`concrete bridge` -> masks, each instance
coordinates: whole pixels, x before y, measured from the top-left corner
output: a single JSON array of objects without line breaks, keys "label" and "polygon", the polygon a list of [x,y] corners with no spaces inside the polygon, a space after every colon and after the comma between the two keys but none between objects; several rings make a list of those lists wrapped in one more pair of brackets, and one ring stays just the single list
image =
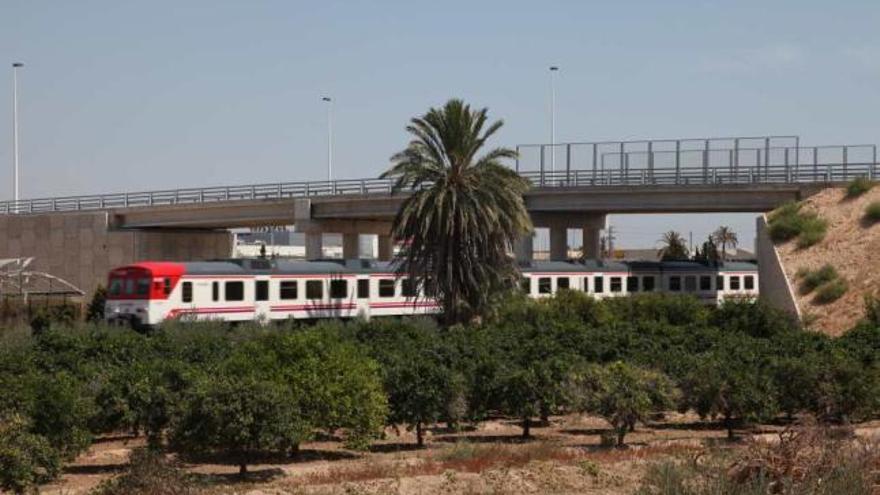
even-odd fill
[{"label": "concrete bridge", "polygon": [[[39,269],[63,277],[90,293],[111,267],[142,259],[210,259],[230,256],[232,241],[228,228],[292,224],[306,235],[306,255],[311,259],[321,257],[323,233],[342,234],[345,258],[359,257],[359,235],[378,235],[379,259],[391,258],[391,222],[407,193],[391,194],[392,181],[384,178],[325,182],[298,182],[35,199],[0,203],[0,257],[34,256]],[[822,188],[858,177],[880,178],[875,145],[802,147],[798,137],[776,137],[638,141],[519,146],[518,172],[533,184],[524,198],[535,227],[549,229],[551,260],[567,257],[567,229],[582,229],[584,255],[595,258],[599,252],[599,237],[608,213],[764,212],[786,202],[804,199]],[[517,250],[520,257],[531,258],[532,238],[525,238]],[[546,166],[558,160],[559,169]]]}]

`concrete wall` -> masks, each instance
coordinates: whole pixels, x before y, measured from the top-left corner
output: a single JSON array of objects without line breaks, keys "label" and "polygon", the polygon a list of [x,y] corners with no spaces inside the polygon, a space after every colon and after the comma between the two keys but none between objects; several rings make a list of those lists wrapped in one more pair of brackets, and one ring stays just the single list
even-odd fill
[{"label": "concrete wall", "polygon": [[757,217],[757,227],[755,243],[755,251],[759,268],[759,286],[760,298],[766,301],[775,307],[782,309],[800,318],[801,314],[795,298],[794,292],[782,265],[776,248],[769,236],[765,214]]},{"label": "concrete wall", "polygon": [[0,258],[35,257],[31,268],[63,278],[85,291],[89,297],[98,284],[105,284],[108,271],[113,267],[143,260],[157,260],[178,261],[230,257],[232,249],[232,234],[225,231],[145,231],[115,230],[108,228],[108,214],[104,212],[39,215],[18,215],[0,216]]}]

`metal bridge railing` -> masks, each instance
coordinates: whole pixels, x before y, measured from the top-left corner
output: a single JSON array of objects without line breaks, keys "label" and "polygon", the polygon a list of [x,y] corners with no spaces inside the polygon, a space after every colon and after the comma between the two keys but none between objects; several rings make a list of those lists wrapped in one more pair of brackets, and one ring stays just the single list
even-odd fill
[{"label": "metal bridge railing", "polygon": [[[564,143],[553,145],[519,145],[516,170],[536,187],[576,187],[609,186],[839,183],[862,177],[880,179],[876,145],[850,145],[801,147],[797,136],[776,136],[583,143]],[[222,187],[192,188],[130,193],[62,197],[0,202],[0,214],[18,214],[93,210],[249,200],[264,200],[321,196],[359,195],[390,192],[394,181],[389,178],[308,182],[291,182]],[[548,166],[548,150],[558,154],[561,149],[564,154],[555,170]],[[536,169],[529,170],[529,151],[537,153]]]}]

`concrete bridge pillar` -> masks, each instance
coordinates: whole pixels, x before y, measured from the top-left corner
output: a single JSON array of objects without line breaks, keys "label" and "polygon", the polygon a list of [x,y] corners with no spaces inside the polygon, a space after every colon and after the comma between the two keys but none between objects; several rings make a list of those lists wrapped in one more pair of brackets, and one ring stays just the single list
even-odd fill
[{"label": "concrete bridge pillar", "polygon": [[567,228],[563,223],[559,225],[553,225],[549,228],[550,234],[550,261],[564,261],[568,259]]},{"label": "concrete bridge pillar", "polygon": [[343,259],[356,259],[360,258],[360,253],[359,234],[355,233],[344,233],[342,237],[343,243],[342,247],[343,249]]},{"label": "concrete bridge pillar", "polygon": [[305,232],[305,251],[306,259],[311,260],[323,258],[323,235],[319,232]]},{"label": "concrete bridge pillar", "polygon": [[582,229],[582,257],[590,259],[598,259],[600,256],[600,229],[594,226],[584,226]]},{"label": "concrete bridge pillar", "polygon": [[392,237],[389,235],[378,235],[378,255],[377,257],[379,261],[391,261],[393,254],[393,246]]}]

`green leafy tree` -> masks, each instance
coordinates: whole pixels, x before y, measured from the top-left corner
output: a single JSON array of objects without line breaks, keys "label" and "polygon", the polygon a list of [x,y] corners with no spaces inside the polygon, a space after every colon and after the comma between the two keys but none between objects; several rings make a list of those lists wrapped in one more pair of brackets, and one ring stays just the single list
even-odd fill
[{"label": "green leafy tree", "polygon": [[729,246],[734,249],[738,247],[738,238],[736,233],[728,226],[720,226],[710,235],[710,241],[714,243],[715,246],[721,246],[721,255],[722,261],[726,261],[727,253],[727,247]]},{"label": "green leafy tree", "polygon": [[671,260],[685,260],[689,258],[689,251],[686,242],[679,232],[669,231],[662,235],[660,240],[661,246],[658,252],[658,256],[664,261]]},{"label": "green leafy tree", "polygon": [[214,452],[226,455],[238,465],[240,474],[247,474],[247,467],[259,454],[269,452],[288,453],[311,435],[311,426],[301,412],[298,399],[285,384],[273,380],[261,378],[252,373],[244,376],[215,375],[203,377],[189,390],[179,413],[171,423],[171,446],[183,452],[196,455]]},{"label": "green leafy tree", "polygon": [[757,339],[739,334],[719,334],[719,340],[711,350],[693,357],[689,373],[683,379],[682,388],[686,405],[694,409],[701,417],[722,418],[730,440],[734,438],[734,427],[740,421],[758,421],[771,418],[778,410],[777,398],[769,356],[765,350],[766,344]]},{"label": "green leafy tree", "polygon": [[415,431],[418,446],[424,446],[424,428],[448,416],[447,402],[460,384],[457,375],[450,367],[437,328],[427,323],[411,323],[406,321],[376,322],[362,324],[357,337],[371,348],[371,353],[381,366],[385,390],[388,397],[389,410],[388,421],[393,425],[403,423]]},{"label": "green leafy tree", "polygon": [[848,423],[870,418],[880,410],[880,366],[865,366],[837,346],[823,353],[817,366],[815,384],[812,390],[812,404],[811,411],[822,420]]},{"label": "green leafy tree", "polygon": [[[381,435],[388,411],[388,403],[383,389],[382,374],[379,364],[368,356],[365,348],[343,335],[338,324],[323,324],[313,329],[299,332],[270,334],[259,341],[248,359],[242,363],[240,373],[254,366],[263,367],[267,376],[278,376],[296,396],[303,415],[313,427],[333,432],[339,429],[344,430],[346,443],[351,448],[365,448],[371,440]],[[264,358],[268,364],[257,364]]]},{"label": "green leafy tree", "polygon": [[18,494],[22,494],[31,491],[35,492],[38,484],[47,482],[57,477],[60,472],[61,464],[61,457],[58,451],[54,449],[46,438],[31,432],[31,426],[25,417],[14,414],[0,418],[0,488]]},{"label": "green leafy tree", "polygon": [[635,367],[623,362],[617,362],[606,366],[594,365],[584,366],[573,372],[568,383],[573,403],[578,410],[598,414],[607,420],[615,431],[618,446],[625,446],[625,435],[640,421],[644,421],[649,413],[668,409],[674,406],[677,392],[671,380],[661,373]]},{"label": "green leafy tree", "polygon": [[89,419],[93,413],[93,400],[82,383],[65,371],[49,374],[40,374],[27,378],[30,388],[26,399],[28,403],[24,410],[32,422],[31,431],[44,437],[66,459],[71,459],[88,448],[91,442],[92,436],[88,426]]},{"label": "green leafy tree", "polygon": [[484,312],[494,293],[503,288],[512,288],[518,279],[518,267],[510,253],[515,242],[533,229],[522,197],[529,183],[501,162],[516,157],[515,151],[505,148],[496,148],[478,156],[485,143],[502,127],[502,121],[488,124],[487,109],[473,110],[461,100],[452,99],[441,108],[431,108],[425,115],[411,120],[406,129],[413,137],[407,148],[392,157],[393,165],[383,176],[395,179],[394,192],[409,191],[393,223],[393,236],[403,247],[396,259],[398,271],[414,279],[417,286],[426,287],[440,300],[447,323],[466,321]]},{"label": "green leafy tree", "polygon": [[577,332],[577,326],[547,316],[546,309],[537,305],[521,318],[494,325],[490,331],[492,350],[498,367],[493,378],[491,396],[496,409],[522,420],[522,436],[527,439],[531,434],[532,418],[539,417],[546,420],[548,416],[568,404],[564,381],[572,369],[580,360],[577,350],[585,346],[576,340],[581,333]]}]

